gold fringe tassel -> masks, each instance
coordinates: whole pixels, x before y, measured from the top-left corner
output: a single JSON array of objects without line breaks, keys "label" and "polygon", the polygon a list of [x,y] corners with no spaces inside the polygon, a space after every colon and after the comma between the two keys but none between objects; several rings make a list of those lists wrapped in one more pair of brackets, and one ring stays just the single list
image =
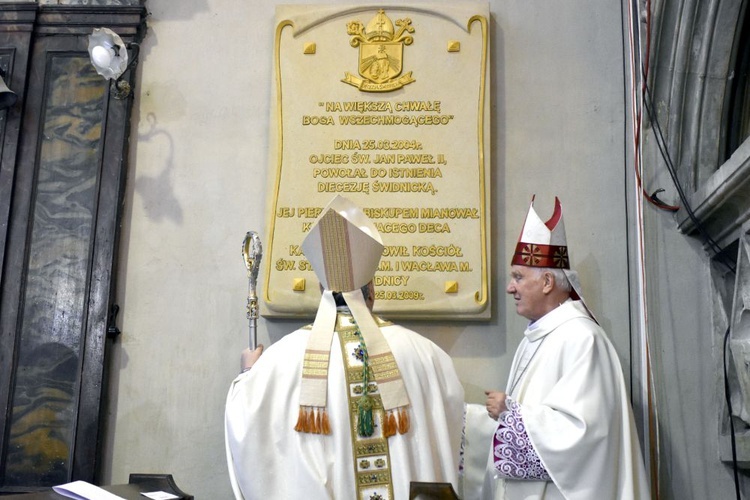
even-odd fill
[{"label": "gold fringe tassel", "polygon": [[332,434],[331,433],[330,425],[329,420],[326,409],[323,409],[322,414],[321,430],[323,434],[328,435]]},{"label": "gold fringe tassel", "polygon": [[314,410],[311,408],[307,413],[305,425],[305,432],[309,433],[313,433],[314,425]]},{"label": "gold fringe tassel", "polygon": [[298,418],[298,420],[294,428],[295,431],[300,432],[305,432],[306,416],[305,408],[304,407],[300,407]]},{"label": "gold fringe tassel", "polygon": [[[329,418],[325,408],[319,408],[321,409],[300,407],[298,418],[294,430],[298,432],[329,435],[331,434],[331,430]],[[407,433],[410,429],[410,420],[408,412],[404,407],[399,410],[394,410],[388,411],[383,420],[383,437],[388,438],[398,433],[403,434]]]},{"label": "gold fringe tassel", "polygon": [[327,412],[325,408],[310,408],[300,407],[300,409],[297,422],[294,428],[294,431],[306,433],[331,435],[331,431],[329,419]]},{"label": "gold fringe tassel", "polygon": [[314,424],[314,428],[313,432],[316,434],[321,434],[322,432],[321,416],[322,410],[316,410],[315,415]]},{"label": "gold fringe tassel", "polygon": [[393,411],[389,411],[387,415],[385,416],[383,424],[383,434],[385,438],[391,437],[396,434],[397,430],[397,425],[395,416]]},{"label": "gold fringe tassel", "polygon": [[398,433],[403,434],[408,432],[410,428],[410,420],[406,409],[402,408],[399,413]]}]

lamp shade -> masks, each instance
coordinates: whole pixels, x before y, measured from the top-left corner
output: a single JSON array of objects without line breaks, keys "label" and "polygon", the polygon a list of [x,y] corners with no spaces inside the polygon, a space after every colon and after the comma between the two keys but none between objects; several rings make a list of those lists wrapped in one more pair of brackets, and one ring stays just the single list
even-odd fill
[{"label": "lamp shade", "polygon": [[0,110],[9,108],[13,106],[16,102],[18,98],[17,94],[10,89],[7,85],[4,78],[6,76],[4,72],[0,70]]},{"label": "lamp shade", "polygon": [[96,70],[98,74],[107,79],[118,79],[128,67],[128,54],[125,44],[119,36],[111,30],[107,28],[95,28],[89,38],[89,43],[88,50],[92,64]]}]

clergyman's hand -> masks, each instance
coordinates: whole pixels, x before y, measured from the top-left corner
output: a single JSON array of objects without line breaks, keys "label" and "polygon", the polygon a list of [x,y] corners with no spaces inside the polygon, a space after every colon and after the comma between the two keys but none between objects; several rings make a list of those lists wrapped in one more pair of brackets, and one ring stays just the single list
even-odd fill
[{"label": "clergyman's hand", "polygon": [[507,410],[506,401],[507,395],[505,392],[497,391],[485,391],[487,398],[486,403],[486,407],[489,416],[496,421],[501,413]]},{"label": "clergyman's hand", "polygon": [[261,355],[263,351],[263,345],[261,344],[254,350],[247,348],[242,351],[241,356],[241,372],[245,372],[249,370],[255,363]]}]

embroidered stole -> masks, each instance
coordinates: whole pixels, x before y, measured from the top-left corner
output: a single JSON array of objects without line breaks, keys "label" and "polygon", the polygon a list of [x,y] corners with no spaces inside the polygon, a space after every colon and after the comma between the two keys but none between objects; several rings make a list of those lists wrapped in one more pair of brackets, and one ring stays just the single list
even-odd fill
[{"label": "embroidered stole", "polygon": [[[388,438],[384,435],[385,421],[385,413],[380,393],[374,377],[370,374],[367,390],[363,387],[364,371],[363,355],[360,335],[358,329],[351,316],[339,314],[336,325],[345,367],[350,419],[350,431],[352,440],[355,480],[358,500],[392,500],[393,495]],[[359,402],[366,392],[372,403],[372,417],[374,431],[371,436],[364,437],[358,432]],[[384,326],[391,324],[377,318],[378,326]]]}]

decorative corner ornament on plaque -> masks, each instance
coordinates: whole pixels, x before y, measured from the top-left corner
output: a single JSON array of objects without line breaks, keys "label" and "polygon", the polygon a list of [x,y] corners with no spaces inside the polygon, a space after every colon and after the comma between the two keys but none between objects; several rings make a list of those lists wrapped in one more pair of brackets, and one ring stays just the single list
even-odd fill
[{"label": "decorative corner ornament on plaque", "polygon": [[347,33],[352,36],[349,44],[353,47],[359,47],[359,62],[358,73],[362,78],[356,77],[347,71],[342,82],[352,85],[365,92],[387,92],[399,89],[406,85],[415,81],[411,72],[401,75],[403,67],[403,53],[404,45],[412,45],[413,37],[404,33],[414,33],[414,29],[411,25],[411,19],[407,18],[396,20],[397,32],[391,20],[385,15],[384,9],[380,9],[373,19],[369,22],[366,29],[359,20],[347,23]]}]

